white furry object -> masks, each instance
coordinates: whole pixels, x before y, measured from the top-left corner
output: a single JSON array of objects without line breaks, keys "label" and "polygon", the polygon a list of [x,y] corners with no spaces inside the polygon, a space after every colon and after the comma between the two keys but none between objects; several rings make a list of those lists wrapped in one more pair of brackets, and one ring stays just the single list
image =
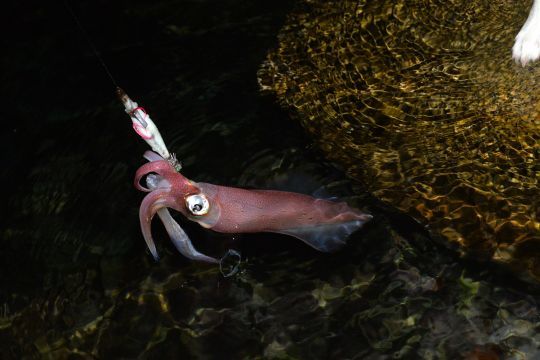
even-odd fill
[{"label": "white furry object", "polygon": [[540,59],[540,0],[535,0],[527,20],[516,37],[515,43],[512,50],[512,56],[514,60],[524,66],[528,63]]}]

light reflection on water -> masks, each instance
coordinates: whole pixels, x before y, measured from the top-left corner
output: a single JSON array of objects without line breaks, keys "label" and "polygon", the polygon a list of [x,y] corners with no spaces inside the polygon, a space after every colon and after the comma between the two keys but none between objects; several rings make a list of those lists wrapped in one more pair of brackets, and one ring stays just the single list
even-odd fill
[{"label": "light reflection on water", "polygon": [[[266,234],[231,237],[214,234],[187,223],[182,224],[202,252],[218,256],[230,248],[240,250],[244,259],[238,274],[225,280],[217,267],[191,262],[178,255],[162,229],[154,234],[163,259],[156,264],[147,252],[138,227],[137,208],[142,196],[130,184],[135,170],[143,161],[144,144],[137,139],[112,92],[105,96],[99,68],[93,73],[95,59],[72,48],[38,59],[22,59],[33,74],[44,68],[43,84],[57,84],[54,93],[45,91],[20,114],[17,134],[6,140],[13,157],[21,159],[2,175],[13,191],[7,195],[6,225],[1,228],[0,357],[105,358],[119,357],[236,358],[374,358],[395,357],[454,358],[468,354],[500,354],[517,358],[538,353],[538,290],[518,283],[510,275],[484,264],[464,263],[449,251],[433,243],[416,223],[375,200],[318,156],[298,126],[271,101],[259,95],[254,73],[274,40],[290,5],[231,1],[219,6],[211,2],[147,4],[113,5],[101,24],[90,25],[90,29],[127,91],[150,112],[183,164],[186,176],[200,181],[254,187],[278,186],[311,193],[328,184],[328,190],[370,210],[376,216],[372,224],[352,238],[346,250],[330,256],[317,253],[295,239]],[[80,40],[76,34],[64,34],[70,20],[58,19],[58,32],[40,34],[39,40],[51,43]],[[13,106],[22,108],[21,74],[15,73],[2,85],[10,89]],[[92,24],[93,7],[83,3],[85,24]],[[151,48],[155,54],[141,57],[141,49]],[[43,21],[38,12],[30,14],[32,21]],[[27,47],[35,40],[19,39]]]},{"label": "light reflection on water", "polygon": [[457,247],[461,253],[502,263],[520,276],[536,282],[540,281],[540,225],[539,219],[540,110],[539,65],[523,67],[511,60],[510,52],[515,36],[527,15],[528,4],[501,0],[449,0],[442,4],[436,1],[313,1],[292,15],[280,33],[278,48],[270,52],[259,73],[262,88],[272,93],[302,124],[329,158],[341,164],[352,178],[363,182],[374,195],[429,225],[435,235]]}]

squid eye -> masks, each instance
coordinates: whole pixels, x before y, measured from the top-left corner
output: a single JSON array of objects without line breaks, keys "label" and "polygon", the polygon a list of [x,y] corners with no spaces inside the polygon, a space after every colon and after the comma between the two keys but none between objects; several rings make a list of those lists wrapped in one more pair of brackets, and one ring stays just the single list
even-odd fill
[{"label": "squid eye", "polygon": [[209,203],[206,197],[202,194],[198,194],[194,195],[191,195],[186,198],[186,206],[191,213],[192,214],[197,216],[204,215],[209,211]]}]

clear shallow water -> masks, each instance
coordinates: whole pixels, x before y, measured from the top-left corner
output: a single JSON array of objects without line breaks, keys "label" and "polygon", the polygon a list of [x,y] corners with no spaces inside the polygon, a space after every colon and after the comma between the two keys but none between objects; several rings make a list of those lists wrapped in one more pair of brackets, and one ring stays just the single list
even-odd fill
[{"label": "clear shallow water", "polygon": [[176,2],[152,4],[121,2],[74,6],[121,86],[153,115],[167,142],[182,161],[188,178],[227,185],[288,188],[311,193],[324,184],[337,194],[371,211],[376,217],[371,225],[352,238],[346,250],[334,255],[319,254],[294,239],[264,234],[232,237],[215,235],[187,223],[182,223],[200,250],[216,256],[233,247],[246,258],[237,277],[224,279],[217,268],[181,258],[158,225],[154,234],[163,260],[154,263],[138,230],[137,210],[142,197],[130,184],[146,147],[131,130],[131,123],[114,97],[113,88],[62,6],[12,10],[20,15],[21,32],[15,32],[8,46],[10,56],[2,58],[7,71],[2,82],[11,124],[4,130],[2,148],[4,164],[2,176],[6,190],[1,229],[0,358],[152,358],[160,356],[191,358],[443,358],[457,358],[476,353],[511,358],[533,357],[539,349],[538,289],[518,282],[508,274],[484,264],[462,262],[451,252],[434,244],[417,224],[369,196],[358,184],[348,183],[342,173],[322,159],[300,127],[269,98],[260,97],[255,75],[269,48],[276,45],[276,36],[293,4],[236,1],[216,2]]},{"label": "clear shallow water", "polygon": [[529,3],[503,0],[448,0],[442,4],[436,1],[323,1],[311,0],[302,3],[280,32],[278,49],[271,51],[259,73],[261,87],[273,94],[303,126],[329,158],[341,164],[351,177],[366,184],[371,193],[430,226],[435,235],[457,247],[462,254],[491,260],[503,264],[528,281],[540,282],[540,191],[540,107],[540,67],[535,64],[524,67],[515,63],[510,56],[513,41],[529,11]]}]

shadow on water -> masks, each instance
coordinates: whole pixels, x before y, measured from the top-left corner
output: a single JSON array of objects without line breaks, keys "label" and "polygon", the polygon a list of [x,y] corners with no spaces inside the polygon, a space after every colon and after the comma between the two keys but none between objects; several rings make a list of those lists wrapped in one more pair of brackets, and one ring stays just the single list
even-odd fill
[{"label": "shadow on water", "polygon": [[178,219],[202,252],[218,256],[231,247],[240,251],[245,259],[238,274],[225,280],[216,267],[188,261],[177,253],[161,228],[155,226],[155,237],[162,260],[153,263],[138,229],[138,206],[142,197],[130,183],[146,146],[132,131],[130,123],[114,97],[113,87],[61,2],[37,5],[30,10],[15,6],[9,13],[18,14],[19,24],[6,45],[10,55],[1,60],[6,71],[1,84],[7,105],[2,138],[4,202],[1,227],[0,358],[38,358],[342,358],[423,358],[538,355],[538,289],[519,283],[504,272],[473,261],[469,263],[430,239],[420,225],[371,197],[313,150],[302,129],[277,107],[273,99],[260,96],[255,74],[293,5],[286,1],[200,1],[152,2],[83,2],[72,5],[120,85],[153,116],[171,149],[177,153],[189,178],[214,183],[252,187],[277,187],[312,193],[325,184],[327,193],[341,196],[375,214],[374,222],[352,237],[346,250],[332,255],[319,254],[295,239],[267,234],[223,236]]}]

